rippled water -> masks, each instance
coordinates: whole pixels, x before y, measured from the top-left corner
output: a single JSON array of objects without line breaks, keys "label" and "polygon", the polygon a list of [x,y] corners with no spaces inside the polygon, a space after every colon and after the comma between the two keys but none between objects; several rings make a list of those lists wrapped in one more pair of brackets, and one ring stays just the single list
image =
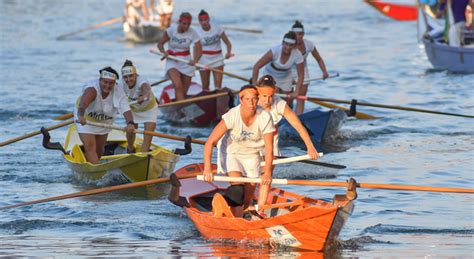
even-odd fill
[{"label": "rippled water", "polygon": [[[456,113],[473,114],[473,75],[460,75],[433,71],[422,48],[416,41],[416,24],[395,22],[383,17],[360,1],[205,1],[177,1],[176,13],[187,10],[196,15],[202,7],[210,12],[213,20],[223,25],[263,29],[266,33],[258,35],[227,31],[237,56],[228,62],[227,70],[246,77],[251,75],[250,67],[270,47],[276,45],[295,19],[303,20],[307,39],[314,40],[330,72],[339,72],[341,77],[311,84],[310,95],[347,100],[354,98],[368,102],[409,106]],[[63,41],[54,40],[59,35],[122,15],[122,1],[3,0],[0,4],[0,77],[0,140],[6,140],[57,123],[51,118],[71,111],[83,82],[96,76],[98,69],[108,65],[119,67],[127,57],[137,64],[139,71],[153,82],[162,79],[164,64],[147,52],[152,45],[135,45],[124,41],[119,24],[80,34]],[[30,256],[73,255],[158,256],[173,255],[196,256],[324,256],[318,253],[288,249],[205,241],[180,210],[167,201],[165,190],[149,187],[0,211],[0,255]],[[473,159],[474,125],[471,119],[359,107],[361,111],[384,118],[374,121],[348,120],[339,133],[331,137],[329,144],[334,150],[346,150],[327,154],[321,161],[346,165],[347,169],[338,172],[295,164],[279,169],[276,176],[313,179],[322,174],[334,181],[343,181],[352,176],[360,182],[425,185],[473,188]],[[354,212],[342,231],[339,246],[325,254],[345,256],[473,256],[473,199],[470,195],[360,189]],[[76,181],[58,153],[41,148],[41,137],[34,137],[0,148],[0,206],[96,188]],[[181,128],[159,121],[159,131],[182,136],[189,134],[205,140],[211,129]],[[313,197],[331,199],[341,189],[286,186],[290,190]],[[182,158],[176,168],[202,160],[202,147],[194,146],[193,153]],[[52,131],[53,141],[63,141],[66,128]],[[235,79],[225,78],[224,84],[236,89],[243,84]],[[183,144],[156,138],[157,143],[172,148]],[[310,61],[311,76],[320,76],[316,62]],[[286,155],[302,154],[297,147],[284,148]]]}]

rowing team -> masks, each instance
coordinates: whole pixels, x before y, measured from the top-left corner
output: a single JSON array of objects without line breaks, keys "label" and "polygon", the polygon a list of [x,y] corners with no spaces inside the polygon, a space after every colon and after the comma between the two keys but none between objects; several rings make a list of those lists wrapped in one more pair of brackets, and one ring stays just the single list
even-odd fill
[{"label": "rowing team", "polygon": [[[229,110],[214,129],[209,137],[204,149],[204,176],[207,181],[212,181],[211,163],[212,153],[212,147],[217,144],[218,148],[218,171],[233,176],[260,177],[260,152],[264,155],[266,164],[263,171],[261,193],[258,204],[263,205],[269,190],[272,174],[272,163],[274,156],[280,156],[278,145],[278,133],[276,126],[282,118],[286,118],[300,135],[306,145],[308,154],[313,159],[318,159],[318,153],[311,140],[307,131],[297,116],[284,100],[275,95],[277,90],[275,81],[271,75],[265,75],[256,83],[257,87],[248,84],[240,89],[240,105]],[[99,122],[112,125],[118,112],[123,115],[127,123],[127,130],[128,152],[135,152],[133,144],[135,136],[133,131],[139,126],[135,123],[143,123],[146,130],[154,131],[156,126],[157,104],[148,82],[138,75],[135,67],[131,61],[126,60],[121,69],[122,79],[117,83],[119,75],[112,67],[100,69],[100,78],[89,82],[84,86],[82,95],[78,98],[74,114],[80,139],[84,146],[85,156],[88,162],[98,164],[106,143],[109,129],[88,125],[87,121]],[[243,204],[249,205],[256,186],[235,184],[245,195],[242,200]],[[151,141],[151,136],[144,136],[144,141],[141,152],[148,152]],[[128,100],[135,100],[138,102],[129,104]],[[234,213],[239,216],[239,211]],[[146,100],[145,96],[151,97]]]},{"label": "rowing team", "polygon": [[[221,89],[224,66],[224,57],[222,53],[221,40],[227,45],[226,59],[232,57],[232,45],[222,28],[210,22],[210,15],[202,9],[198,16],[201,27],[196,30],[190,27],[192,20],[191,14],[187,12],[182,13],[177,24],[167,29],[157,46],[165,59],[169,56],[179,56],[181,60],[187,61],[188,63],[171,59],[166,59],[165,76],[171,80],[175,89],[176,100],[182,100],[186,98],[186,94],[195,73],[195,64],[202,64],[208,67],[213,73],[215,87]],[[271,75],[276,80],[277,92],[286,93],[292,96],[306,95],[309,83],[303,80],[310,78],[306,59],[310,53],[316,60],[323,74],[323,80],[329,76],[324,62],[317,50],[314,43],[304,38],[304,26],[297,20],[289,32],[285,34],[281,43],[267,51],[253,66],[252,84],[256,85],[260,69],[265,67],[265,74]],[[209,69],[200,71],[203,89],[209,90],[210,73]],[[296,114],[301,114],[304,109],[304,100],[297,100]],[[191,56],[191,48],[194,44],[193,51]],[[168,48],[164,50],[166,42]],[[296,86],[292,87],[295,80]],[[291,105],[292,98],[288,101]]]}]

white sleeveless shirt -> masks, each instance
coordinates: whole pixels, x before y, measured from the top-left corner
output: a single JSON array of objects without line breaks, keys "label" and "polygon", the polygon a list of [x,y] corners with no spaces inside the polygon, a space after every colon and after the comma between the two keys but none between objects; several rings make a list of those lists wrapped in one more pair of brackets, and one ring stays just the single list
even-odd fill
[{"label": "white sleeveless shirt", "polygon": [[[116,84],[112,90],[106,98],[102,98],[101,91],[98,79],[87,82],[85,85],[84,84],[82,93],[84,93],[86,89],[90,88],[94,88],[97,94],[95,100],[89,104],[89,105],[85,110],[84,116],[86,120],[94,122],[98,122],[108,124],[112,124],[114,121],[118,113],[122,114],[130,110],[125,93],[124,93],[123,89]],[[76,104],[76,107],[79,107],[80,102],[82,95],[80,96]]]},{"label": "white sleeveless shirt", "polygon": [[169,28],[166,31],[170,39],[168,43],[168,50],[170,50],[176,52],[189,51],[190,49],[191,44],[193,44],[199,41],[200,39],[198,35],[194,29],[193,28],[189,28],[186,32],[182,33],[178,32],[178,25],[174,25]]},{"label": "white sleeveless shirt", "polygon": [[209,31],[205,31],[202,27],[197,28],[196,31],[200,38],[200,39],[202,46],[202,50],[205,51],[217,51],[221,50],[221,36],[224,31],[221,27],[211,23]]},{"label": "white sleeveless shirt", "polygon": [[[139,75],[137,75],[137,77],[135,85],[130,89],[127,84],[122,77],[121,82],[120,82],[125,93],[128,97],[128,102],[130,103],[136,101],[139,97],[143,95],[143,90],[142,88],[144,84],[149,84],[148,80],[145,78]],[[135,112],[141,112],[149,110],[153,108],[157,105],[155,97],[153,93],[154,92],[150,90],[149,98],[140,104],[136,103],[132,105],[130,105],[131,110]]]},{"label": "white sleeveless shirt", "polygon": [[226,153],[231,154],[236,154],[249,155],[258,154],[261,150],[264,142],[263,137],[265,134],[274,132],[275,130],[270,114],[260,107],[257,107],[256,117],[252,125],[248,126],[242,121],[240,110],[240,105],[239,105],[229,110],[229,111],[221,117],[227,127],[227,131],[218,143],[218,148],[225,150]]}]

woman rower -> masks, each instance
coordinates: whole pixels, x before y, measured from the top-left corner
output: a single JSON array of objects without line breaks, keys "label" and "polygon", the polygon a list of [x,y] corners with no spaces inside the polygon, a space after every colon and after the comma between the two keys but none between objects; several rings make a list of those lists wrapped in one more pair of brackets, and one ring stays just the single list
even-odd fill
[{"label": "woman rower", "polygon": [[[215,68],[223,72],[224,67],[223,56],[221,46],[221,40],[225,43],[227,50],[225,57],[227,59],[231,57],[232,44],[221,27],[210,23],[210,19],[209,14],[202,9],[198,16],[201,27],[196,30],[201,40],[202,50],[202,54],[199,63],[207,65],[211,68]],[[210,80],[210,70],[200,70],[203,90],[209,90]],[[223,74],[218,72],[213,71],[214,83],[216,89],[221,89]]]},{"label": "woman rower", "polygon": [[[323,74],[322,78],[325,79],[329,76],[325,65],[324,61],[320,55],[313,42],[306,39],[304,39],[304,28],[301,22],[296,21],[292,27],[292,31],[296,33],[296,48],[303,54],[304,60],[304,77],[307,81],[309,78],[309,72],[307,64],[307,56],[311,53],[317,62]],[[304,100],[297,99],[296,114],[301,114],[304,110]],[[307,83],[303,83],[302,87],[299,92],[299,95],[305,96],[307,93],[309,82],[305,82]],[[294,78],[298,78],[295,67],[293,71]]]},{"label": "woman rower", "polygon": [[113,124],[116,116],[119,113],[123,115],[127,123],[127,131],[128,150],[133,149],[133,142],[128,137],[134,130],[135,126],[126,95],[121,87],[115,83],[118,78],[118,74],[112,67],[106,67],[99,71],[100,75],[99,79],[93,80],[88,82],[84,85],[82,94],[77,100],[74,114],[78,133],[81,140],[84,146],[84,153],[87,161],[93,164],[98,164],[103,153],[108,134],[111,130],[109,129],[87,125],[87,121],[98,122],[106,124]]},{"label": "woman rower", "polygon": [[[156,121],[158,114],[158,106],[150,85],[147,79],[138,74],[135,66],[130,60],[126,60],[123,65],[121,70],[122,76],[121,84],[124,91],[128,97],[128,99],[135,123],[144,123],[144,129],[150,131],[155,131],[156,127]],[[148,135],[144,135],[144,139],[141,148],[141,152],[148,152],[151,145],[152,136]],[[133,133],[129,137],[133,143],[135,139],[135,134]]]},{"label": "woman rower", "polygon": [[[190,62],[186,63],[169,59],[166,60],[166,76],[170,78],[175,89],[176,100],[184,100],[191,82],[191,78],[194,76],[195,70],[194,66],[201,57],[201,45],[199,37],[194,29],[190,28],[192,17],[190,13],[185,12],[180,15],[178,26],[172,26],[165,31],[158,45],[158,49],[161,51],[166,59],[169,55],[174,56],[178,56]],[[190,48],[191,44],[194,44],[193,52],[193,58],[191,57]],[[169,41],[167,50],[166,52],[163,45]]]},{"label": "woman rower", "polygon": [[[212,150],[213,146],[219,141],[218,146],[218,173],[223,173],[233,177],[243,177],[256,178],[260,177],[262,181],[260,187],[258,201],[259,209],[264,205],[268,194],[272,176],[273,144],[273,136],[275,131],[270,114],[257,106],[258,96],[257,90],[254,86],[248,85],[241,88],[239,95],[240,97],[240,105],[236,106],[223,115],[221,120],[213,130],[204,147],[204,169],[203,173],[204,179],[209,182],[213,182],[213,174],[211,170]],[[235,216],[242,216],[243,212],[242,209],[249,206],[255,192],[256,184],[247,184],[243,185],[240,183],[230,183],[234,187],[241,189],[237,192],[244,193],[243,200],[243,207],[233,207]],[[264,145],[265,153],[265,165],[262,176],[260,174],[260,166],[261,158],[259,153],[262,149]],[[259,214],[264,214],[261,210]]]},{"label": "woman rower", "polygon": [[[296,49],[296,35],[294,31],[290,31],[284,35],[282,43],[272,48],[263,55],[256,63],[253,68],[252,83],[256,85],[258,78],[260,68],[265,67],[265,74],[272,75],[276,82],[279,93],[293,93],[291,97],[298,95],[303,83],[304,77],[304,59],[300,51]],[[291,70],[292,66],[296,66],[298,76],[298,80],[296,84],[296,89],[293,89],[292,83],[293,83]],[[289,97],[289,104],[291,105],[293,99]]]},{"label": "woman rower", "polygon": [[271,75],[266,75],[261,77],[258,83],[257,88],[259,94],[258,99],[258,105],[271,114],[276,130],[276,134],[274,135],[273,148],[275,156],[281,156],[278,144],[278,124],[282,118],[285,118],[296,130],[306,145],[308,155],[314,160],[318,158],[319,156],[318,152],[314,146],[306,129],[295,113],[287,104],[283,99],[275,95],[276,90],[275,81]]}]

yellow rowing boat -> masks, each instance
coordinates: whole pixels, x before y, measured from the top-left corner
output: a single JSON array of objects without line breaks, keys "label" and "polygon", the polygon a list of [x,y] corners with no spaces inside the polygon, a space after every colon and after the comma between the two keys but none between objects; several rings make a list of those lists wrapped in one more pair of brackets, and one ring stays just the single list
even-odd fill
[{"label": "yellow rowing boat", "polygon": [[[113,130],[109,133],[104,154],[101,158],[101,164],[92,164],[86,161],[83,151],[83,145],[76,130],[76,126],[72,125],[69,129],[66,138],[63,150],[64,154],[63,156],[67,164],[74,172],[79,180],[86,181],[91,181],[99,180],[108,174],[115,174],[129,182],[135,182],[155,179],[161,177],[168,177],[173,171],[176,164],[179,159],[179,155],[172,152],[172,151],[159,146],[152,143],[150,151],[145,153],[141,152],[130,154],[126,154],[127,140],[124,132]],[[143,140],[137,137],[134,144],[136,150],[140,150]],[[43,144],[46,148],[55,149],[47,146],[56,143],[49,143],[49,133],[44,139]]]}]

